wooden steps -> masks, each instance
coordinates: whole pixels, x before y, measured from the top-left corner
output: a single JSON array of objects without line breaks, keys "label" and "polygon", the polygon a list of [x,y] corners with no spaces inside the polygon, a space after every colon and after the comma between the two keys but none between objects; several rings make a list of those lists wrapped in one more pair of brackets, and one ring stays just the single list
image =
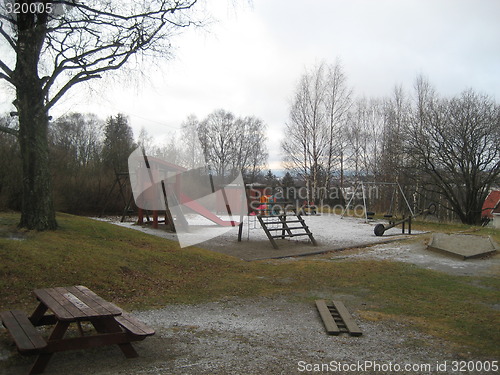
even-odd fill
[{"label": "wooden steps", "polygon": [[[304,236],[308,236],[311,242],[314,246],[318,246],[313,235],[310,231],[304,220],[300,214],[292,215],[287,215],[283,214],[281,215],[273,215],[269,216],[257,215],[257,217],[261,226],[265,232],[274,249],[278,249],[278,246],[275,240],[279,238],[283,239]],[[281,231],[281,234],[274,234],[270,233],[276,231]],[[299,223],[301,225],[288,226],[292,223],[294,224]],[[277,225],[277,227],[271,227],[269,226]],[[289,220],[290,217],[293,220]]]},{"label": "wooden steps", "polygon": [[315,300],[316,306],[325,326],[327,333],[333,335],[338,335],[341,333],[348,333],[352,336],[358,336],[362,335],[362,332],[357,325],[349,312],[341,301],[333,301],[329,304],[324,300]]}]

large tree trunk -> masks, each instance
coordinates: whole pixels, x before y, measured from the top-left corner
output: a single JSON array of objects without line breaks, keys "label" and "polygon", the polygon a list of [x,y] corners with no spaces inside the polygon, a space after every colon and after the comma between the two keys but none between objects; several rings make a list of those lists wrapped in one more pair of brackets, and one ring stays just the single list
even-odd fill
[{"label": "large tree trunk", "polygon": [[51,178],[49,166],[48,127],[48,117],[43,108],[43,98],[35,104],[33,93],[22,93],[26,90],[18,89],[19,123],[19,137],[23,172],[22,211],[21,220],[19,226],[29,229],[44,230],[57,229],[57,224],[52,199]]},{"label": "large tree trunk", "polygon": [[22,212],[19,226],[27,229],[44,230],[57,229],[57,224],[52,199],[51,178],[49,166],[48,129],[49,118],[44,102],[43,83],[38,74],[39,55],[45,35],[45,25],[40,16],[38,25],[32,14],[19,14],[18,21],[18,28],[19,32],[16,68],[13,75],[17,93],[16,104],[19,116],[19,138],[22,163],[23,182],[22,187]]}]

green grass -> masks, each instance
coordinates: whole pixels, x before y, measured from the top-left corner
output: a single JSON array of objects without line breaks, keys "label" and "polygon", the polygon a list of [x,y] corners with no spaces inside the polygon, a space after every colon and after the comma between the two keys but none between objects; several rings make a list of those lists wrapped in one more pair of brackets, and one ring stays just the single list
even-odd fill
[{"label": "green grass", "polygon": [[460,277],[423,269],[409,264],[384,261],[320,261],[304,258],[291,262],[274,261],[248,262],[195,247],[180,249],[177,243],[106,223],[68,215],[58,215],[59,230],[52,232],[17,232],[24,240],[7,239],[5,234],[16,232],[17,214],[1,213],[0,218],[0,310],[18,308],[31,311],[36,305],[31,292],[35,288],[66,285],[85,285],[127,309],[160,307],[170,303],[194,303],[218,300],[228,296],[247,297],[284,295],[292,299],[311,302],[317,298],[331,297],[335,294],[352,294],[363,300],[361,316],[367,319],[392,319],[405,321],[428,333],[447,340],[453,352],[469,352],[475,356],[488,357],[500,355],[498,344],[500,316],[494,305],[499,303],[500,277]]}]

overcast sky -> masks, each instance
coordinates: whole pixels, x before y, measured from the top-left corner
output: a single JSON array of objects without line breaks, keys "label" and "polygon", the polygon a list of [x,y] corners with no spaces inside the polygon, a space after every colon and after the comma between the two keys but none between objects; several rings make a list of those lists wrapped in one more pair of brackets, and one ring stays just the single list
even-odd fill
[{"label": "overcast sky", "polygon": [[[122,112],[129,116],[136,136],[142,126],[158,140],[167,139],[191,113],[202,119],[215,109],[223,108],[239,116],[254,115],[267,123],[272,169],[279,169],[279,143],[297,82],[305,70],[322,61],[333,64],[339,58],[356,97],[389,97],[395,85],[400,84],[410,92],[417,74],[425,74],[441,95],[454,95],[470,87],[500,100],[500,0],[253,0],[251,6],[244,0],[218,0],[208,0],[207,4],[217,22],[204,30],[189,30],[171,41],[176,48],[174,60],[157,61],[142,72],[149,78],[138,85],[135,79],[127,85],[97,85],[98,92],[89,95],[75,89],[51,114],[56,116],[65,111],[93,112],[103,117]],[[3,104],[2,109],[13,110],[10,106]],[[120,75],[120,81],[125,81],[125,75]]]}]

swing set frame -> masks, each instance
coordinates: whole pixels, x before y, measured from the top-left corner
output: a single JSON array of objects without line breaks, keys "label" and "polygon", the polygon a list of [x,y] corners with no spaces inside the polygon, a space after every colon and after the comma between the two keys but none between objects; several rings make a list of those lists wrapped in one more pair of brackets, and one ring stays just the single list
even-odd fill
[{"label": "swing set frame", "polygon": [[372,181],[374,182],[359,182],[356,187],[352,195],[344,209],[340,217],[343,218],[348,210],[354,198],[358,192],[359,188],[361,188],[362,196],[363,200],[363,204],[365,219],[365,223],[367,223],[369,219],[366,202],[367,197],[366,192],[366,185],[385,185],[394,186],[394,190],[393,195],[391,202],[391,210],[393,204],[394,196],[396,191],[399,190],[406,204],[409,211],[413,217],[414,213],[399,183],[400,182],[378,182]]}]

